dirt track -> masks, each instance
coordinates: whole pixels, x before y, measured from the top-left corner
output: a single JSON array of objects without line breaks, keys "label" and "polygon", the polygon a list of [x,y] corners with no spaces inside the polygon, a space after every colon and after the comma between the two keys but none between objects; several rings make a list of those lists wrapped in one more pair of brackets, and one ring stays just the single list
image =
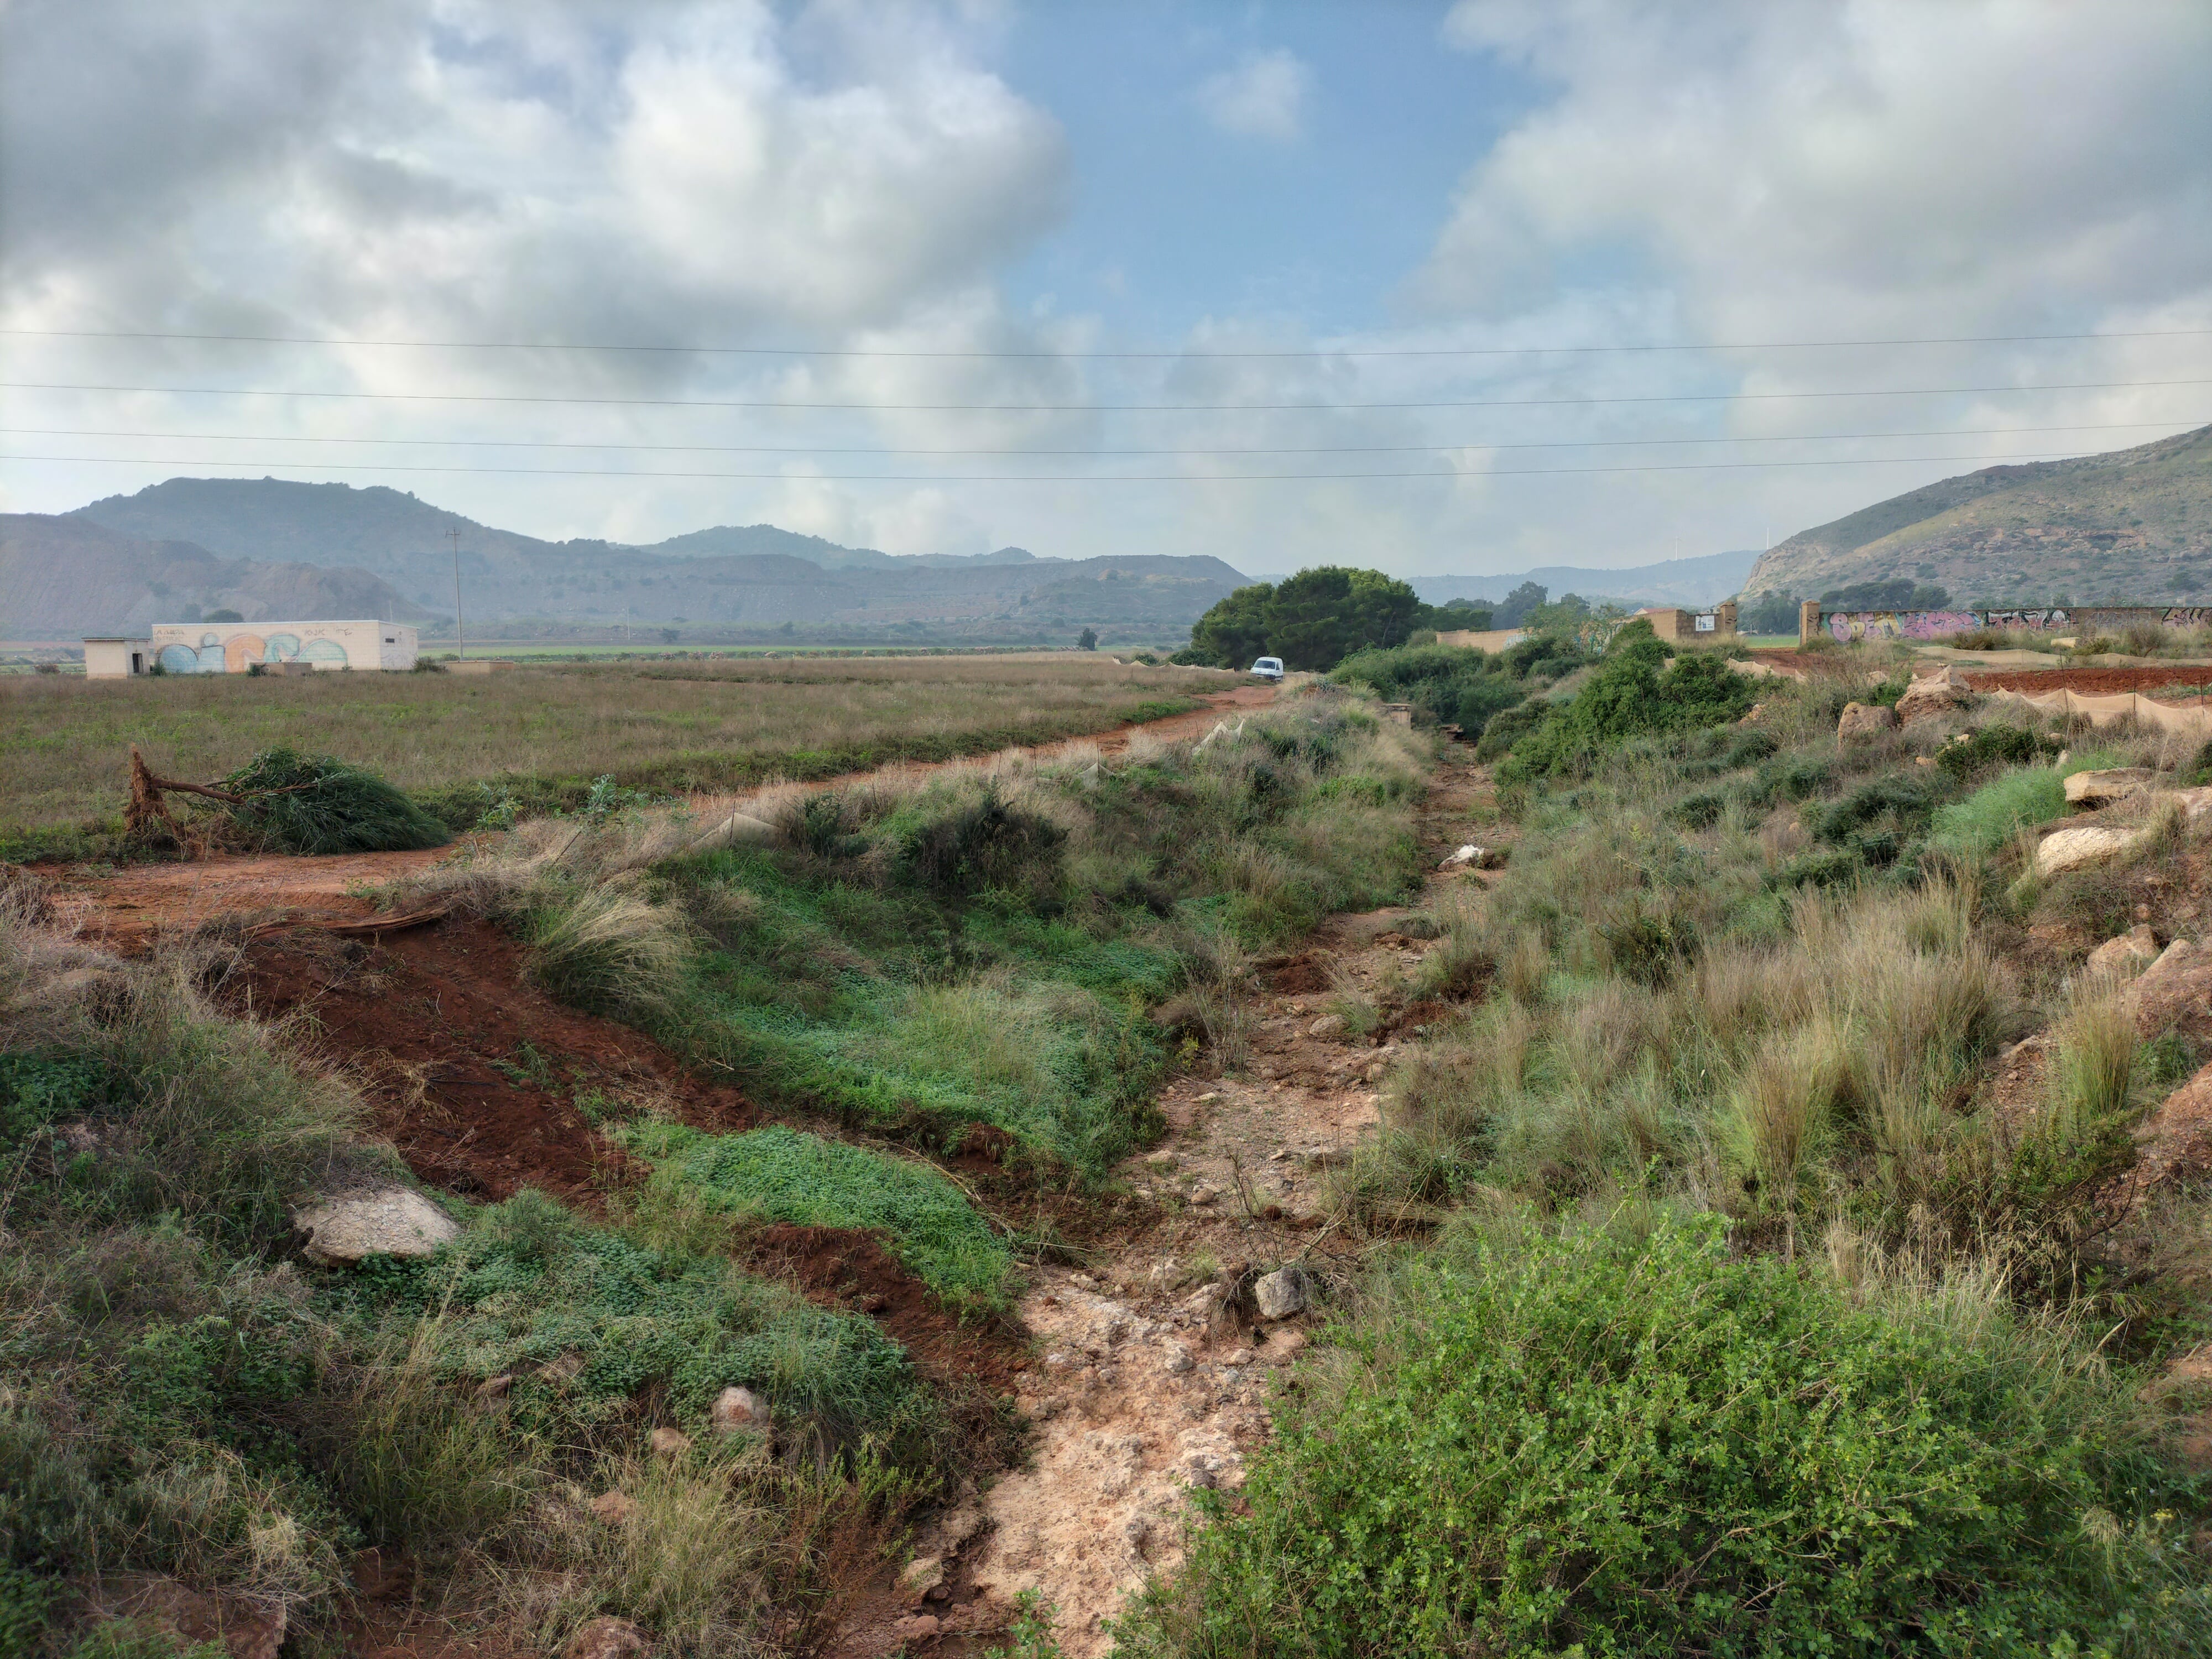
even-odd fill
[{"label": "dirt track", "polygon": [[[2180,665],[1977,672],[1966,664],[1958,665],[1968,685],[1981,690],[2001,690],[2037,693],[2066,689],[2084,695],[2108,695],[2140,692],[2156,696],[2162,688],[2199,687],[2212,684],[2212,665],[2198,664]],[[2195,696],[2160,696],[2157,700],[2190,705],[2203,705],[2207,700],[2201,695]]]},{"label": "dirt track", "polygon": [[[459,850],[451,847],[424,850],[316,856],[218,854],[194,861],[124,866],[44,866],[37,873],[62,884],[55,905],[55,921],[94,942],[126,951],[142,949],[156,932],[185,931],[227,918],[255,922],[326,922],[364,920],[375,913],[365,890],[441,861]],[[1020,752],[1046,760],[1087,744],[1105,756],[1121,753],[1139,732],[1165,742],[1201,735],[1219,720],[1266,707],[1274,698],[1273,688],[1255,684],[1210,695],[1203,708],[1150,722],[1119,726],[1093,735],[1027,747]],[[694,796],[684,805],[704,817],[726,814],[752,797],[749,794]],[[967,759],[884,768],[912,775],[975,763],[990,758],[982,755]],[[876,775],[864,772],[803,786],[810,790],[832,788]]]}]

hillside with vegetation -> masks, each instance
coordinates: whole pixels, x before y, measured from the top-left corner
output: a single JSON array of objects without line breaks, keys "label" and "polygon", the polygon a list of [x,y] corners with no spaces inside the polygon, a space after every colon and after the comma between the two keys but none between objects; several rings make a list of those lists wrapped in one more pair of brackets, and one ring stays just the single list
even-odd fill
[{"label": "hillside with vegetation", "polygon": [[1833,588],[1901,579],[1940,586],[1963,606],[2203,603],[2212,599],[2212,426],[2136,447],[2100,455],[1988,468],[1916,489],[1794,536],[1763,555],[1743,584],[1743,601],[1817,598]]},{"label": "hillside with vegetation", "polygon": [[[525,623],[588,628],[673,627],[690,640],[762,638],[786,630],[833,642],[927,640],[1070,643],[1084,627],[1097,628],[1109,642],[1170,641],[1244,578],[1219,559],[1143,554],[1075,560],[1044,558],[1015,547],[973,556],[894,556],[764,526],[712,527],[643,547],[590,539],[551,542],[477,523],[397,489],[276,480],[179,478],[91,504],[37,532],[49,540],[82,523],[146,541],[185,540],[224,559],[357,569],[391,586],[416,614],[453,617],[457,554],[464,612],[477,623]],[[106,600],[135,615],[158,576],[149,573],[137,592]],[[18,603],[15,587],[0,586],[0,612]]]}]

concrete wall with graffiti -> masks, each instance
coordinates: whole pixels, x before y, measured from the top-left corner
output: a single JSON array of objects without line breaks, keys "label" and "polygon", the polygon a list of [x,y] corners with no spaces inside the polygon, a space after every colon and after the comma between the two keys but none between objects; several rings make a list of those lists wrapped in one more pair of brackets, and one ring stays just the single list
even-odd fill
[{"label": "concrete wall with graffiti", "polygon": [[[1981,629],[2081,635],[2117,633],[2132,626],[2152,625],[2186,630],[2212,626],[2212,607],[2072,607],[1885,611],[1820,611],[1817,628],[1841,643],[1862,640],[1932,641]],[[1809,630],[1801,629],[1801,637],[1810,637]]]},{"label": "concrete wall with graffiti", "polygon": [[414,667],[417,653],[416,629],[405,625],[372,621],[157,624],[149,629],[152,651],[165,673],[243,673],[254,667],[299,663],[316,669],[406,670]]}]

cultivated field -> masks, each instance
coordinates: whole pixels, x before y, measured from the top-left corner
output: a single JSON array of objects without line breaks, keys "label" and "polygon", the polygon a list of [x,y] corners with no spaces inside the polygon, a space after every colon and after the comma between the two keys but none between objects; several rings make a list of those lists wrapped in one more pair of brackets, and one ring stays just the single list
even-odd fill
[{"label": "cultivated field", "polygon": [[410,791],[433,796],[489,780],[511,780],[525,796],[569,793],[604,774],[627,786],[671,788],[741,786],[770,775],[820,776],[896,759],[933,759],[1083,733],[1177,712],[1242,678],[1213,671],[1121,665],[1110,658],[1060,653],[1047,657],[788,659],[517,667],[480,677],[448,674],[327,674],[307,678],[180,677],[109,682],[43,676],[9,680],[0,693],[0,834],[78,823],[120,812],[126,752],[134,743],[163,775],[202,781],[227,774],[271,745],[331,753],[374,769]]}]

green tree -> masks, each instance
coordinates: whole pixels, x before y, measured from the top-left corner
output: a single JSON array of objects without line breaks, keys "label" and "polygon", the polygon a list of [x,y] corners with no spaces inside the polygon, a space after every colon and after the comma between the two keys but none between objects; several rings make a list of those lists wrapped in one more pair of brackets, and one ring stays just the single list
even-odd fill
[{"label": "green tree", "polygon": [[1267,639],[1267,611],[1275,589],[1263,582],[1236,590],[1210,608],[1193,626],[1190,652],[1196,659],[1218,666],[1245,666],[1256,656],[1266,653]]},{"label": "green tree", "polygon": [[1192,654],[1224,666],[1242,666],[1261,654],[1276,654],[1292,670],[1326,672],[1355,651],[1404,645],[1427,610],[1409,586],[1377,571],[1323,567],[1302,571],[1277,586],[1259,585],[1237,590],[1207,611],[1193,628]]},{"label": "green tree", "polygon": [[1086,626],[1081,632],[1077,641],[1078,648],[1085,651],[1096,651],[1098,642],[1098,636],[1095,629]]},{"label": "green tree", "polygon": [[1510,591],[1494,613],[1494,625],[1500,629],[1517,627],[1529,613],[1544,607],[1549,597],[1547,588],[1533,581],[1524,581]]}]

